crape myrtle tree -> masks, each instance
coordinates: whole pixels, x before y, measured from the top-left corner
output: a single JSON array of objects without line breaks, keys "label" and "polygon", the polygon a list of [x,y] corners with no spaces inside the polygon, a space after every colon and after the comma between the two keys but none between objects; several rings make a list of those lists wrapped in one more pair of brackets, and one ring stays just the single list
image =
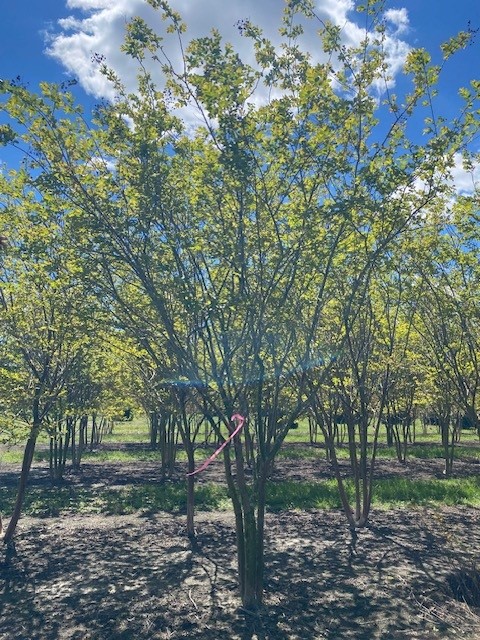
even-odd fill
[{"label": "crape myrtle tree", "polygon": [[[415,368],[419,358],[412,352],[414,336],[410,285],[411,267],[404,259],[405,245],[409,244],[411,231],[407,229],[378,261],[370,279],[369,287],[354,311],[347,306],[347,313],[340,305],[340,301],[351,299],[341,288],[348,285],[348,278],[336,285],[337,299],[330,307],[326,349],[335,355],[335,361],[322,385],[316,385],[312,376],[310,409],[324,436],[328,456],[337,480],[341,501],[354,541],[356,537],[355,530],[367,524],[371,507],[375,466],[380,428],[390,418],[392,437],[400,461],[405,462],[406,427],[411,424],[418,383],[421,372]],[[338,423],[344,424],[346,433],[346,445],[336,437]],[[338,447],[346,447],[348,454],[348,465],[340,463]],[[393,422],[392,418],[401,418],[401,425]],[[350,491],[345,477],[352,481]],[[405,432],[401,438],[400,427]]]},{"label": "crape myrtle tree", "polygon": [[[112,317],[112,326],[123,335],[123,362],[133,370],[136,379],[135,390],[138,399],[149,417],[152,448],[160,448],[162,477],[172,473],[178,441],[180,436],[187,458],[187,533],[194,537],[194,528],[195,444],[202,418],[198,421],[196,387],[188,378],[172,375],[177,366],[171,356],[167,338],[149,298],[126,274],[120,278],[115,267],[111,263],[107,254],[101,257],[104,276],[101,296],[108,306]],[[196,348],[192,339],[192,350]]]},{"label": "crape myrtle tree", "polygon": [[12,352],[9,348],[8,336],[1,336],[0,341],[1,345],[0,350],[0,444],[5,445],[11,445],[16,444],[25,436],[25,426],[19,418],[20,407],[17,403],[19,399],[17,393],[18,387],[22,385],[23,381],[21,364],[13,358]]},{"label": "crape myrtle tree", "polygon": [[[407,138],[406,123],[431,95],[439,73],[424,50],[411,51],[404,69],[412,78],[412,90],[400,99],[388,93],[385,105],[378,98],[378,86],[390,86],[381,5],[364,6],[365,38],[359,47],[344,47],[337,26],[319,23],[310,3],[287,2],[280,32],[281,44],[276,47],[248,20],[238,26],[251,43],[256,64],[249,66],[217,32],[185,43],[185,24],[166,2],[150,1],[166,21],[168,37],[180,40],[180,64],[165,56],[161,37],[138,17],[128,23],[124,51],[139,64],[138,89],[130,95],[106,65],[103,69],[117,90],[116,102],[99,106],[90,125],[70,95],[58,87],[43,84],[39,95],[3,82],[4,106],[12,121],[3,127],[3,139],[30,153],[27,166],[32,185],[63,200],[65,221],[75,230],[78,251],[98,273],[113,300],[119,293],[118,283],[126,280],[139,290],[156,322],[171,369],[166,382],[195,389],[190,395],[208,414],[220,440],[231,430],[230,417],[239,412],[246,419],[244,430],[224,450],[225,473],[235,515],[240,593],[245,608],[255,609],[263,599],[265,488],[276,455],[294,419],[308,406],[312,374],[320,385],[335,361],[322,344],[328,305],[335,299],[337,283],[343,279],[341,314],[353,328],[360,315],[374,268],[392,242],[406,229],[422,223],[420,214],[442,191],[442,177],[454,152],[467,143],[476,128],[471,107],[477,95],[467,96],[459,118],[427,133],[420,147]],[[302,23],[310,22],[318,29],[321,60],[315,61],[302,47]],[[153,62],[164,75],[165,87],[156,86],[148,70]],[[445,48],[446,57],[470,40],[464,33]],[[341,351],[348,340],[347,331],[337,348]],[[200,126],[191,127],[191,112]]]},{"label": "crape myrtle tree", "polygon": [[8,246],[2,255],[0,269],[0,314],[2,325],[3,346],[6,350],[7,367],[3,370],[13,387],[12,397],[4,400],[9,416],[29,427],[15,505],[4,538],[5,543],[11,543],[20,514],[37,438],[41,430],[47,427],[49,418],[56,404],[65,392],[67,382],[85,352],[92,309],[85,313],[83,287],[76,275],[69,244],[65,241],[61,219],[62,212],[56,206],[55,198],[37,192],[31,176],[21,168],[15,175],[1,176],[0,223],[8,238]]},{"label": "crape myrtle tree", "polygon": [[[470,427],[476,430],[480,439],[480,421],[478,415],[479,406],[478,399],[478,386],[480,382],[480,342],[479,338],[480,318],[480,303],[479,292],[480,276],[479,263],[480,253],[478,243],[478,213],[480,202],[480,196],[477,183],[475,192],[470,196],[461,196],[455,204],[451,232],[447,236],[449,240],[450,268],[444,263],[442,267],[446,288],[455,291],[455,295],[449,299],[454,302],[455,310],[462,332],[462,338],[459,352],[463,354],[465,380],[461,383],[460,376],[456,375],[458,392],[461,409]],[[467,167],[472,163],[467,156],[465,162]]]},{"label": "crape myrtle tree", "polygon": [[[388,391],[391,367],[392,345],[382,339],[381,325],[388,310],[376,297],[373,282],[370,289],[362,295],[362,302],[353,310],[339,309],[332,305],[329,330],[330,336],[328,347],[332,353],[336,354],[328,375],[319,385],[314,375],[310,381],[310,409],[324,436],[327,454],[337,481],[341,502],[354,542],[356,538],[356,529],[366,525],[371,507],[374,467],[379,433]],[[346,445],[348,452],[348,475],[353,489],[349,492],[345,477],[346,467],[340,463],[338,452],[339,443],[336,437],[336,426],[339,421],[346,426]],[[338,291],[343,291],[340,282]]]},{"label": "crape myrtle tree", "polygon": [[[8,333],[3,325],[0,329],[0,445],[15,445],[24,441],[28,436],[28,424],[21,419],[27,408],[22,392],[29,383],[25,379],[25,373],[21,359],[12,351]],[[3,531],[2,513],[0,514],[0,535]]]},{"label": "crape myrtle tree", "polygon": [[88,344],[84,348],[81,355],[70,375],[64,389],[47,421],[47,430],[50,435],[50,465],[52,478],[58,480],[62,478],[68,455],[75,470],[80,467],[83,454],[87,447],[91,449],[100,443],[104,436],[112,431],[115,418],[123,413],[125,406],[129,404],[128,395],[120,360],[113,344],[114,340],[106,332],[106,327],[97,308],[95,315],[95,329],[90,328]]},{"label": "crape myrtle tree", "polygon": [[[423,238],[429,245],[429,261],[422,262],[422,247],[415,252],[418,268],[416,287],[419,291],[416,318],[416,329],[421,336],[425,357],[434,373],[433,389],[436,400],[434,404],[439,421],[446,462],[445,474],[450,475],[452,471],[454,445],[463,421],[479,434],[478,403],[478,388],[480,379],[479,306],[478,288],[480,275],[478,241],[473,231],[473,220],[477,218],[478,196],[459,198],[453,207],[446,212],[433,228],[425,230],[418,242]],[[436,232],[436,238],[430,237]]]},{"label": "crape myrtle tree", "polygon": [[161,477],[163,481],[173,473],[179,441],[183,444],[187,459],[187,470],[186,483],[187,487],[186,522],[187,533],[191,538],[195,537],[194,515],[195,467],[195,457],[196,443],[202,424],[207,418],[200,412],[201,402],[197,396],[195,387],[189,381],[169,378],[168,358],[161,350],[162,341],[160,336],[153,336],[151,331],[148,339],[144,330],[140,344],[135,345],[132,337],[128,355],[124,353],[124,362],[131,368],[135,378],[132,382],[132,390],[138,404],[142,406],[149,420],[150,426],[150,442],[152,449],[159,449]]},{"label": "crape myrtle tree", "polygon": [[165,382],[169,371],[164,367],[165,363],[160,364],[156,356],[152,358],[146,351],[137,348],[131,350],[131,354],[126,360],[132,372],[132,390],[137,402],[143,409],[149,420],[150,440],[150,445],[153,450],[159,450],[160,455],[161,473],[162,480],[168,477],[173,473],[179,437],[176,421],[171,405],[171,385]]},{"label": "crape myrtle tree", "polygon": [[388,354],[388,377],[386,391],[385,413],[383,420],[385,426],[388,446],[394,446],[398,461],[402,463],[406,462],[408,443],[413,441],[415,434],[415,424],[423,386],[424,370],[418,336],[414,329],[415,309],[414,299],[415,289],[410,285],[416,274],[412,261],[408,261],[408,248],[411,242],[411,234],[406,233],[390,254],[386,267],[376,280],[376,285],[381,302],[379,330],[379,338],[383,343]]},{"label": "crape myrtle tree", "polygon": [[18,354],[12,348],[10,335],[3,323],[0,327],[0,445],[14,445],[23,440],[27,433],[27,425],[22,421],[20,415],[25,412],[24,399],[18,391],[25,387],[25,372],[22,366],[22,361]]},{"label": "crape myrtle tree", "polygon": [[[437,314],[431,297],[424,292],[421,303],[417,311],[416,330],[420,337],[421,353],[427,367],[429,384],[427,413],[433,416],[439,430],[444,454],[445,464],[444,473],[447,477],[451,475],[453,469],[454,449],[459,432],[461,405],[456,386],[453,381],[456,376],[450,368],[449,355],[454,349],[453,342],[456,338],[457,330],[456,326],[447,338],[444,324]],[[453,315],[447,323],[451,330],[456,319]],[[425,326],[426,321],[438,323],[435,327]],[[447,310],[443,307],[442,314]],[[435,294],[436,302],[439,298]]]}]

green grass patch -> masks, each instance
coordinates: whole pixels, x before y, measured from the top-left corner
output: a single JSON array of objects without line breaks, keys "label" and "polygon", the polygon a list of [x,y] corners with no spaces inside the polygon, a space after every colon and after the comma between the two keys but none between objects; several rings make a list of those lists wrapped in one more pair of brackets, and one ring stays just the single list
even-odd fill
[{"label": "green grass patch", "polygon": [[423,505],[433,503],[441,503],[447,505],[457,505],[480,506],[480,475],[465,478],[437,479],[414,480],[402,478],[383,479],[375,482],[373,502],[380,505],[389,506],[404,503],[415,505]]},{"label": "green grass patch", "polygon": [[[375,481],[374,488],[373,503],[384,508],[406,504],[416,506],[434,504],[480,506],[480,476],[458,479],[442,479],[414,480],[402,478],[382,479]],[[301,482],[285,481],[269,484],[267,492],[267,506],[273,511],[290,509],[337,508],[341,506],[336,481],[331,480],[320,482]],[[350,480],[346,484],[347,493],[353,497],[353,484]]]},{"label": "green grass patch", "polygon": [[149,425],[147,417],[140,415],[139,417],[135,418],[131,421],[122,421],[116,422],[112,433],[104,437],[103,441],[106,443],[144,443],[149,444],[150,440]]},{"label": "green grass patch", "polygon": [[[309,428],[307,419],[302,419],[298,421],[299,427],[295,430],[290,430],[287,435],[285,441],[287,443],[308,443],[310,440]],[[417,420],[417,427],[416,431],[417,441],[428,443],[438,443],[440,438],[438,428],[429,425],[424,432],[423,425]],[[387,442],[387,433],[385,425],[381,425],[378,438],[379,443],[384,444]],[[324,444],[325,441],[320,426],[317,431],[317,444]],[[368,436],[370,440],[374,438],[374,430],[373,425],[369,425]],[[475,437],[475,434],[463,431],[463,437],[469,439]],[[340,433],[344,432],[345,427],[341,425],[339,427]]]},{"label": "green grass patch", "polygon": [[7,449],[0,452],[0,463],[13,464],[21,464],[23,457],[23,450],[19,449]]},{"label": "green grass patch", "polygon": [[288,445],[281,448],[278,454],[279,458],[295,460],[310,459],[317,460],[326,459],[325,449],[306,445],[307,446],[288,446]]},{"label": "green grass patch", "polygon": [[[80,487],[57,487],[47,488],[31,487],[27,492],[24,509],[26,515],[41,517],[52,517],[70,513],[118,515],[139,512],[153,513],[164,511],[174,513],[184,513],[186,509],[186,488],[183,482],[171,482],[162,484],[128,485],[116,488]],[[414,480],[402,478],[380,479],[375,482],[373,502],[376,507],[389,508],[402,505],[421,506],[438,504],[451,505],[480,506],[480,476],[458,479],[440,479]],[[319,482],[302,482],[286,481],[270,483],[267,488],[267,509],[272,512],[290,509],[324,509],[341,508],[335,479]],[[231,506],[226,487],[218,484],[203,484],[196,487],[196,509],[200,511],[229,510]],[[13,487],[2,491],[0,498],[0,511],[7,515],[12,512],[16,491]],[[349,480],[346,484],[347,492],[352,496],[352,484]]]},{"label": "green grass patch", "polygon": [[[440,459],[444,458],[444,449],[441,445],[435,444],[416,444],[407,446],[407,458],[428,459]],[[454,447],[454,459],[459,460],[480,457],[480,447],[475,445]],[[377,452],[377,456],[381,458],[385,458],[396,459],[395,447],[380,447]]]},{"label": "green grass patch", "polygon": [[[309,442],[310,439],[308,419],[301,419],[296,422],[298,422],[298,428],[289,430],[285,439],[285,442],[290,443],[302,443]],[[324,442],[323,437],[319,429],[319,443]]]},{"label": "green grass patch", "polygon": [[321,482],[302,482],[286,481],[270,483],[267,487],[267,506],[270,511],[279,511],[289,509],[297,509],[302,510],[320,508],[326,509],[341,507],[337,486],[335,479]]},{"label": "green grass patch", "polygon": [[[105,449],[100,446],[91,451],[87,448],[83,453],[82,460],[86,462],[101,463],[105,462],[113,463],[160,462],[161,454],[159,450],[152,450],[147,447],[132,449]],[[302,460],[326,460],[325,447],[313,446],[300,442],[295,444],[286,442],[279,452],[279,459]],[[444,455],[443,447],[438,444],[429,444],[422,443],[407,446],[407,458],[415,459],[442,459]],[[454,448],[454,460],[465,460],[480,459],[480,445],[467,443]],[[23,446],[18,448],[6,449],[0,452],[0,463],[21,465],[23,457]],[[395,447],[380,446],[377,450],[377,458],[396,460]],[[37,463],[49,463],[49,452],[48,448],[43,447],[36,450],[33,460]],[[337,457],[346,460],[349,456],[348,446],[344,444],[336,447]],[[196,453],[196,460],[200,461],[214,451],[214,447],[207,449],[199,448]],[[186,462],[186,454],[180,445],[176,457],[177,462]]]},{"label": "green grass patch", "polygon": [[[280,458],[296,460],[326,460],[326,454],[325,447],[314,446],[303,443],[303,447],[300,443],[294,446],[285,445],[280,449],[279,454]],[[337,459],[344,459],[349,458],[349,451],[347,445],[336,446]]]},{"label": "green grass patch", "polygon": [[[160,452],[148,449],[136,450],[109,450],[100,448],[91,451],[87,448],[82,455],[82,461],[89,462],[102,463],[106,462],[115,463],[148,462],[158,462],[161,456]],[[0,454],[0,462],[21,465],[23,457],[23,449],[14,449],[16,450],[5,451]],[[49,463],[49,449],[42,448],[35,451],[34,458],[34,462],[39,463]],[[67,462],[68,466],[71,462],[71,455],[68,451]]]},{"label": "green grass patch", "polygon": [[[54,517],[69,513],[119,515],[133,513],[138,511],[183,513],[186,508],[186,488],[184,483],[126,485],[125,487],[100,489],[96,488],[54,487],[46,489],[33,487],[27,491],[23,513],[27,515],[41,517]],[[229,508],[230,503],[226,488],[217,484],[198,485],[196,492],[196,508],[201,511],[224,510]],[[0,500],[0,511],[5,514],[11,513],[16,495],[16,489],[3,490]]]},{"label": "green grass patch", "polygon": [[160,451],[150,450],[152,449],[130,450],[126,449],[118,450],[109,450],[100,448],[92,451],[85,451],[82,457],[82,461],[100,463],[108,462],[113,463],[149,462],[155,462],[159,463],[161,456]]},{"label": "green grass patch", "polygon": [[[297,444],[293,446],[286,443],[279,452],[279,458],[298,460],[323,460],[326,456],[324,447],[313,446],[306,444]],[[444,459],[444,450],[442,446],[437,444],[416,444],[407,446],[407,458],[428,459]],[[473,458],[480,458],[480,446],[473,444],[469,444],[466,446],[456,446],[454,452],[454,460],[470,460]],[[379,446],[377,450],[377,458],[396,460],[396,452],[394,447]],[[347,444],[336,447],[337,459],[345,459],[349,458],[349,452]],[[371,446],[369,454],[371,456]]]},{"label": "green grass patch", "polygon": [[[0,452],[0,463],[11,464],[16,464],[20,465],[22,463],[24,454],[24,447],[17,447],[19,448],[5,449]],[[33,460],[36,462],[45,462],[49,460],[49,450],[46,448],[40,448],[35,451]]]}]

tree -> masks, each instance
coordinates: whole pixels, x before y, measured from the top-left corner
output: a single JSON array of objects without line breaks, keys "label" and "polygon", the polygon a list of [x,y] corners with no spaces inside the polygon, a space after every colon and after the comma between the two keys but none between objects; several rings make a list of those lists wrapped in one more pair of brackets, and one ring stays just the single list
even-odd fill
[{"label": "tree", "polygon": [[8,413],[28,426],[28,437],[25,448],[16,502],[4,539],[5,543],[11,543],[20,514],[37,438],[53,409],[66,388],[67,383],[85,350],[91,318],[84,311],[83,285],[77,279],[69,245],[63,234],[61,213],[55,206],[55,201],[48,195],[38,199],[29,176],[22,169],[10,180],[1,177],[2,208],[0,212],[0,224],[8,233],[9,242],[7,250],[2,257],[0,276],[0,313],[5,352],[10,366],[2,371],[14,386],[12,397],[4,400]]},{"label": "tree", "polygon": [[478,328],[479,309],[478,286],[479,282],[478,261],[479,255],[477,238],[471,235],[471,216],[476,196],[459,198],[452,210],[448,210],[438,226],[434,228],[436,239],[431,240],[432,229],[428,230],[423,235],[429,245],[429,259],[422,261],[422,248],[415,251],[419,275],[416,285],[418,292],[416,329],[421,336],[424,347],[424,354],[434,372],[434,388],[443,444],[445,449],[446,475],[450,475],[452,471],[454,445],[462,419],[480,434],[480,425],[478,417],[478,389],[480,380]]},{"label": "tree", "polygon": [[[424,50],[412,51],[404,67],[412,79],[412,89],[401,101],[390,94],[382,105],[377,98],[376,87],[390,84],[384,44],[385,28],[378,5],[368,3],[365,39],[358,47],[343,47],[337,27],[323,24],[320,39],[325,61],[315,63],[301,47],[302,20],[317,21],[311,3],[288,2],[281,31],[282,44],[276,49],[250,21],[240,24],[240,31],[252,42],[256,67],[248,66],[218,32],[185,45],[179,69],[164,56],[161,39],[138,17],[128,24],[124,50],[139,63],[138,91],[129,95],[108,67],[103,68],[118,92],[116,103],[99,106],[90,127],[72,97],[57,87],[42,84],[40,96],[4,83],[5,107],[12,119],[3,139],[29,151],[28,174],[45,199],[52,192],[63,204],[64,217],[75,235],[77,251],[95,272],[110,300],[140,317],[143,308],[156,327],[148,335],[155,355],[167,358],[170,370],[162,383],[176,392],[188,386],[189,395],[208,416],[221,441],[229,431],[231,416],[239,412],[246,420],[244,430],[224,450],[224,465],[236,521],[239,585],[244,608],[254,609],[262,603],[266,485],[277,454],[292,422],[310,404],[312,392],[330,375],[337,356],[326,350],[330,306],[337,305],[341,329],[337,352],[350,354],[356,376],[366,365],[355,355],[359,337],[371,321],[364,313],[373,272],[398,236],[423,224],[423,214],[444,192],[444,177],[453,154],[474,136],[477,125],[472,109],[477,93],[464,97],[466,105],[458,119],[437,129],[432,125],[420,145],[408,138],[406,124],[430,97],[439,73]],[[170,32],[182,39],[186,26],[166,2],[151,0],[150,4],[161,11]],[[149,56],[160,65],[166,79],[166,89],[156,87],[144,63]],[[204,124],[193,131],[182,122],[177,108],[194,108]],[[251,98],[258,86],[270,97],[256,104]],[[466,41],[451,42],[446,55]],[[132,288],[140,295],[124,297]],[[135,337],[145,344],[143,331]]]},{"label": "tree", "polygon": [[388,355],[388,378],[386,392],[386,414],[384,418],[387,436],[387,446],[395,446],[398,462],[406,463],[408,443],[414,438],[415,424],[424,370],[418,336],[414,329],[416,305],[416,292],[412,284],[417,274],[412,263],[408,258],[408,248],[412,240],[411,234],[406,233],[399,243],[392,248],[385,268],[376,282],[381,302],[381,308],[378,328],[379,338],[383,343]]},{"label": "tree", "polygon": [[[379,325],[383,318],[383,313],[388,316],[388,309],[379,307],[372,291],[368,291],[366,295],[362,293],[362,302],[353,309],[341,310],[340,318],[331,317],[330,324],[331,337],[328,347],[336,356],[328,377],[319,384],[314,372],[310,382],[310,408],[323,433],[328,456],[337,481],[342,506],[350,528],[354,543],[356,539],[356,529],[365,526],[368,520],[372,500],[374,471],[379,432],[387,397],[391,373],[391,358],[397,330],[392,330],[390,343],[382,343]],[[350,501],[345,481],[344,470],[339,464],[336,429],[339,420],[346,425],[349,457],[349,474],[353,482],[353,495]]]}]

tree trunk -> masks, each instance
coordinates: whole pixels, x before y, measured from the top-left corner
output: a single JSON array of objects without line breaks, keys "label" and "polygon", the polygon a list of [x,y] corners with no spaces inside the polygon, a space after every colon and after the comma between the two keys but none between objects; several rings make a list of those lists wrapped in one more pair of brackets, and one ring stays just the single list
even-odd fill
[{"label": "tree trunk", "polygon": [[17,524],[21,514],[29,474],[33,458],[36,442],[40,428],[39,424],[33,426],[25,447],[16,500],[13,512],[8,526],[5,533],[4,539],[4,543],[8,544],[11,543]]},{"label": "tree trunk", "polygon": [[240,582],[242,603],[245,609],[254,611],[261,607],[263,599],[264,547],[264,529],[265,495],[267,468],[265,460],[260,459],[256,486],[252,492],[246,480],[245,471],[245,461],[241,441],[235,437],[234,442],[236,474],[235,482],[240,502],[242,518],[242,527],[237,532],[237,548],[241,548],[239,559]]},{"label": "tree trunk", "polygon": [[78,443],[76,449],[76,454],[73,462],[75,470],[80,468],[82,456],[87,444],[88,415],[83,414],[79,420],[78,437]]},{"label": "tree trunk", "polygon": [[224,461],[227,484],[235,515],[237,558],[239,590],[243,607],[249,611],[256,611],[262,605],[263,595],[264,551],[265,488],[266,469],[259,470],[256,492],[252,492],[252,488],[248,485],[245,475],[245,461],[242,449],[242,444],[235,437],[235,465],[236,475],[233,474],[232,463],[228,445],[224,450]]},{"label": "tree trunk", "polygon": [[451,477],[453,470],[456,425],[452,424],[452,420],[449,415],[442,423],[442,442],[444,450],[444,455],[445,463],[444,474],[446,478]]},{"label": "tree trunk", "polygon": [[392,430],[392,426],[387,422],[386,427],[386,433],[387,447],[391,447],[394,446],[394,438]]},{"label": "tree trunk", "polygon": [[[187,534],[190,538],[194,538],[196,534],[194,524],[195,502],[195,476],[191,475],[187,475]],[[188,467],[188,473],[191,474],[195,469],[195,459],[193,446],[189,446],[185,441],[185,447],[187,455]]]},{"label": "tree trunk", "polygon": [[257,501],[258,499],[257,514],[257,547],[256,552],[257,556],[256,563],[257,570],[256,581],[256,602],[261,605],[263,600],[264,572],[265,562],[264,558],[265,522],[266,494],[266,474],[262,473],[259,479],[258,492]]},{"label": "tree trunk", "polygon": [[152,411],[149,413],[150,435],[150,445],[153,450],[157,450],[158,440],[158,414],[156,411]]},{"label": "tree trunk", "polygon": [[257,524],[254,507],[251,504],[248,511],[244,513],[244,536],[243,543],[245,550],[245,559],[243,589],[241,594],[243,606],[248,610],[255,611],[261,605],[263,588],[258,582],[258,567],[257,562],[260,561],[263,565],[263,553],[260,553]]}]

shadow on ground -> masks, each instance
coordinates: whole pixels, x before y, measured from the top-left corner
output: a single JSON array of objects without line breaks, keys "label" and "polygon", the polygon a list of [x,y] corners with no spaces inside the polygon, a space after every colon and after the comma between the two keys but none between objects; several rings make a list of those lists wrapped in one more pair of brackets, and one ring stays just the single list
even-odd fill
[{"label": "shadow on ground", "polygon": [[452,508],[437,510],[375,512],[370,527],[360,533],[355,550],[351,547],[349,534],[341,515],[331,511],[287,512],[268,516],[267,564],[265,610],[255,617],[242,611],[237,597],[233,519],[230,513],[198,514],[198,547],[194,552],[184,532],[185,517],[163,514],[148,516],[79,516],[23,520],[17,540],[17,555],[11,567],[0,567],[0,640],[151,640],[162,639],[247,640],[344,640],[476,638],[480,612],[454,600],[446,579],[454,568],[474,563],[469,551],[479,549],[479,510]]}]

